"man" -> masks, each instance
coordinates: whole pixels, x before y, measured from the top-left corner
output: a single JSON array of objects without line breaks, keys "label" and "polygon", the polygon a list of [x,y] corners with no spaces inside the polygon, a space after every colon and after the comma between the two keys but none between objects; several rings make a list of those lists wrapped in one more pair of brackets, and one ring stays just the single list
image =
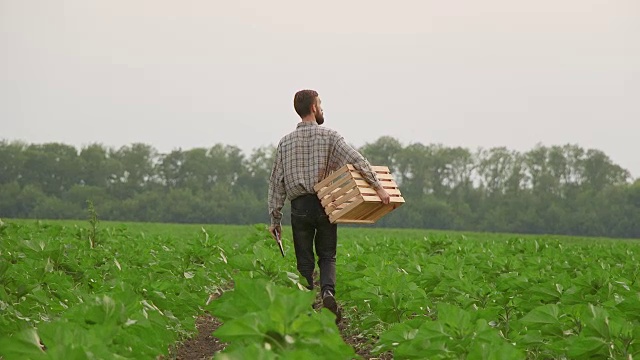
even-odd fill
[{"label": "man", "polygon": [[281,233],[282,208],[287,197],[291,202],[291,223],[298,271],[307,280],[309,290],[313,289],[314,253],[314,240],[320,274],[321,294],[324,307],[333,312],[339,321],[341,316],[335,299],[336,267],[337,225],[330,222],[313,187],[332,172],[349,163],[355,167],[375,190],[384,204],[389,204],[389,195],[379,182],[368,161],[358,152],[346,143],[343,137],[333,130],[321,127],[324,122],[322,104],[317,92],[312,90],[301,90],[294,95],[294,108],[301,119],[295,130],[282,138],[278,145],[270,179],[268,198],[269,213],[271,218],[270,232],[275,239],[275,231]]}]

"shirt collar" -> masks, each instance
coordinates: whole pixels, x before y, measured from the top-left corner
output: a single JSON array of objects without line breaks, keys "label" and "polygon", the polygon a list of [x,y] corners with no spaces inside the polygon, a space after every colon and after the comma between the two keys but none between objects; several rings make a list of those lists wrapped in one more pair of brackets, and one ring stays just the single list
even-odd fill
[{"label": "shirt collar", "polygon": [[305,126],[316,126],[318,125],[316,121],[310,122],[301,121],[297,124],[297,128],[299,128]]}]

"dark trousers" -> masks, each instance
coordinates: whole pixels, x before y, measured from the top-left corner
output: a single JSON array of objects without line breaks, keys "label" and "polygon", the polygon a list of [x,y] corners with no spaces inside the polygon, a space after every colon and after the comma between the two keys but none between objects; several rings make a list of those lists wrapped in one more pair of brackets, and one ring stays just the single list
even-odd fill
[{"label": "dark trousers", "polygon": [[291,201],[291,221],[298,271],[308,282],[311,289],[313,285],[313,272],[315,267],[314,242],[320,271],[320,277],[321,291],[330,290],[335,294],[336,270],[337,224],[331,224],[316,194],[311,194],[298,197]]}]

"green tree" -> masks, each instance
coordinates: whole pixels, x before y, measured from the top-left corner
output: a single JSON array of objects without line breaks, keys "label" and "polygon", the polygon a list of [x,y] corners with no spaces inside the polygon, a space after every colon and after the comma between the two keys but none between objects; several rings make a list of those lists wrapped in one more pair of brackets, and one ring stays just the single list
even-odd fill
[{"label": "green tree", "polygon": [[[524,153],[498,147],[472,152],[466,148],[414,143],[404,147],[395,138],[385,136],[359,149],[372,164],[389,166],[407,202],[404,206],[381,219],[377,226],[588,235],[640,237],[640,179],[632,183],[629,172],[613,162],[602,151],[569,145],[547,147],[539,145]],[[76,218],[85,216],[86,201],[91,200],[104,220],[245,224],[268,221],[266,199],[275,146],[256,148],[246,157],[238,147],[218,144],[208,148],[179,149],[161,155],[151,146],[137,143],[115,150],[96,144],[85,146],[79,152],[73,147],[58,143],[30,144],[2,141],[0,145],[0,217],[49,218]],[[284,207],[285,225],[289,213]]]},{"label": "green tree", "polygon": [[25,159],[25,150],[28,146],[21,142],[8,142],[4,140],[0,142],[0,184],[7,184],[19,180],[22,175]]},{"label": "green tree", "polygon": [[630,173],[618,165],[614,164],[608,156],[599,150],[591,149],[587,151],[586,156],[583,162],[583,173],[584,183],[589,189],[597,192],[602,190],[608,186],[613,186],[625,184],[630,178]]},{"label": "green tree", "polygon": [[112,193],[116,198],[121,199],[131,198],[136,194],[143,192],[153,181],[157,180],[155,174],[155,163],[157,156],[157,150],[147,144],[135,143],[129,146],[124,146],[112,153],[108,156],[116,161],[112,166],[115,171],[113,182],[111,186]]},{"label": "green tree", "polygon": [[157,172],[160,178],[161,183],[172,189],[184,186],[185,177],[183,173],[183,166],[185,162],[185,152],[179,149],[171,151],[170,154],[162,155],[157,166]]},{"label": "green tree", "polygon": [[121,169],[119,160],[110,157],[110,150],[99,144],[92,144],[82,148],[79,154],[79,175],[82,185],[95,186],[103,188],[107,188],[119,180],[119,173]]},{"label": "green tree", "polygon": [[398,156],[404,148],[398,140],[389,136],[381,136],[379,139],[372,143],[367,143],[358,149],[367,159],[372,165],[387,166],[392,173],[396,173],[398,170]]},{"label": "green tree", "polygon": [[77,150],[73,147],[68,145],[57,143],[48,143],[41,145],[30,145],[25,149],[24,154],[25,159],[23,169],[19,180],[22,185],[31,185],[39,187],[45,194],[58,196],[75,184],[79,183],[80,179],[78,169],[78,159]]},{"label": "green tree", "polygon": [[[245,160],[244,165],[245,171],[239,177],[236,183],[238,187],[244,191],[250,192],[260,202],[260,206],[264,207],[266,203],[267,199],[269,180],[276,150],[274,146],[265,146],[254,149],[250,156]],[[266,214],[266,210],[262,211]]]}]

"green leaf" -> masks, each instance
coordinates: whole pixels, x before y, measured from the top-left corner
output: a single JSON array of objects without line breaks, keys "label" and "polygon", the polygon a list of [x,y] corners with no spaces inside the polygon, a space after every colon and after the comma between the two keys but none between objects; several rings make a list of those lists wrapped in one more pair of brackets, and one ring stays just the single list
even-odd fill
[{"label": "green leaf", "polygon": [[600,307],[590,305],[589,307],[590,311],[584,321],[585,322],[585,326],[582,332],[583,335],[589,337],[595,337],[607,340],[611,340],[611,334],[609,326],[609,318],[608,314],[606,310]]},{"label": "green leaf", "polygon": [[4,260],[0,261],[0,284],[4,283],[5,281],[4,277],[8,270],[10,265],[10,262],[3,259]]},{"label": "green leaf", "polygon": [[422,338],[418,338],[413,341],[400,344],[393,352],[394,359],[446,359],[450,358],[451,359],[458,358],[453,351],[449,350],[444,342],[435,342]]},{"label": "green leaf", "polygon": [[628,297],[618,304],[617,304],[616,308],[626,315],[629,320],[640,321],[640,299],[637,297]]},{"label": "green leaf", "polygon": [[543,336],[540,330],[531,329],[523,335],[517,338],[517,343],[522,344],[528,346],[530,345],[537,346],[544,344],[547,338]]},{"label": "green leaf", "polygon": [[496,342],[500,343],[503,339],[500,337],[498,329],[493,328],[489,325],[485,319],[477,319],[476,324],[473,334],[474,342],[492,343]]},{"label": "green leaf", "polygon": [[300,317],[300,315],[311,311],[311,305],[315,296],[315,292],[302,291],[296,288],[289,289],[283,288],[276,289],[274,285],[270,283],[266,286],[268,291],[272,296],[273,300],[268,309],[272,321],[288,326],[293,323],[296,318]]},{"label": "green leaf", "polygon": [[271,302],[269,294],[266,289],[267,281],[262,279],[248,279],[239,276],[233,279],[235,283],[234,290],[226,292],[216,301],[212,305],[212,314],[224,321],[242,316],[247,313],[262,311],[269,308]]},{"label": "green leaf", "polygon": [[46,359],[46,353],[42,348],[40,342],[41,341],[37,331],[33,327],[22,331],[12,336],[3,336],[0,340],[0,357],[5,357],[7,360],[12,359]]},{"label": "green leaf", "polygon": [[608,343],[604,340],[600,338],[596,337],[579,337],[571,339],[567,350],[567,354],[572,358],[579,359],[588,358],[597,355],[601,355],[604,359],[608,354],[608,348],[607,350]]},{"label": "green leaf", "polygon": [[425,320],[420,318],[410,320],[396,324],[383,333],[381,334],[374,352],[378,353],[394,349],[394,348],[403,343],[414,339],[418,333],[418,330]]},{"label": "green leaf", "polygon": [[471,317],[470,313],[456,306],[445,303],[440,303],[442,304],[438,304],[438,321],[445,324],[453,329],[460,330],[468,330],[471,326]]},{"label": "green leaf", "polygon": [[272,360],[281,358],[267,345],[266,347],[264,343],[253,343],[246,346],[236,347],[229,346],[222,352],[215,355],[213,359],[216,360],[243,360],[247,359],[264,360]]},{"label": "green leaf", "polygon": [[556,286],[550,283],[546,283],[538,286],[534,286],[528,291],[531,293],[531,297],[546,303],[550,302],[554,302],[559,300],[562,294],[558,290]]},{"label": "green leaf", "polygon": [[558,306],[554,304],[546,304],[538,307],[532,310],[520,320],[523,322],[542,324],[558,324],[559,320],[560,310]]},{"label": "green leaf", "polygon": [[525,353],[511,344],[499,340],[491,343],[483,342],[475,342],[471,347],[467,357],[468,360],[513,360],[526,359]]},{"label": "green leaf", "polygon": [[450,331],[440,320],[435,322],[425,322],[419,329],[419,336],[427,339],[432,342],[447,341],[452,338],[454,334],[450,332]]},{"label": "green leaf", "polygon": [[265,341],[268,319],[266,312],[262,312],[260,313],[250,313],[238,318],[227,321],[214,331],[213,335],[226,342],[240,341],[245,343],[255,341]]}]

